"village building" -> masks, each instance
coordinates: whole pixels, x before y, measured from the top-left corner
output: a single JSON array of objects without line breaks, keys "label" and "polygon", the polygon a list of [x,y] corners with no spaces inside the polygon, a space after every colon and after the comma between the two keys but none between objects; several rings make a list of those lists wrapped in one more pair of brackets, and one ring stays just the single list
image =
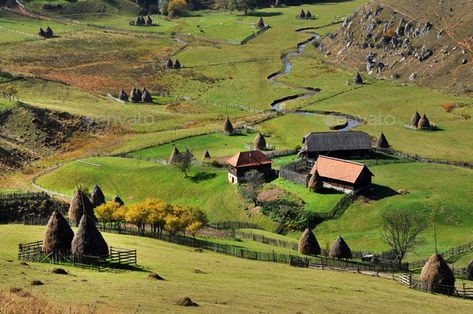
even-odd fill
[{"label": "village building", "polygon": [[373,174],[364,164],[321,155],[317,159],[311,171],[310,171],[312,186],[309,183],[309,187],[314,188],[321,187],[336,190],[348,194],[354,194],[360,190],[371,185]]},{"label": "village building", "polygon": [[320,155],[329,156],[340,158],[360,158],[367,157],[371,150],[371,141],[369,136],[367,133],[359,131],[340,131],[338,132],[314,132],[307,135],[302,139],[303,146],[299,153],[300,158],[315,159]]},{"label": "village building", "polygon": [[244,182],[244,177],[247,172],[251,170],[256,170],[264,175],[265,180],[270,180],[272,173],[272,161],[262,152],[258,150],[253,150],[255,151],[240,152],[230,158],[227,162],[229,166],[228,173],[228,181],[233,184],[236,184]]}]

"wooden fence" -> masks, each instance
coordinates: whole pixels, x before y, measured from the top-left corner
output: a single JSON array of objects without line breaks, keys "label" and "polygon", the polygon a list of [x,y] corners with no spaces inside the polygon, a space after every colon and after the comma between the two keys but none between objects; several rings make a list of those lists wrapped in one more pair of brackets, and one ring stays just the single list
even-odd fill
[{"label": "wooden fence", "polygon": [[399,282],[403,285],[416,290],[433,293],[433,292],[469,299],[473,299],[473,288],[464,283],[460,285],[456,285],[455,287],[444,285],[437,285],[435,291],[432,291],[429,286],[423,283],[419,280],[413,278],[412,273],[404,273],[399,275]]},{"label": "wooden fence", "polygon": [[280,177],[293,182],[300,185],[307,186],[308,178],[308,174],[313,166],[313,162],[306,160],[300,160],[293,163],[281,166],[279,174]]},{"label": "wooden fence", "polygon": [[[448,263],[452,263],[456,262],[456,257],[458,257],[462,254],[469,252],[473,250],[473,241],[469,242],[449,249],[441,254],[446,261]],[[428,260],[429,259],[424,259],[409,263],[409,269],[413,270],[422,268],[424,265]]]},{"label": "wooden fence", "polygon": [[5,204],[20,201],[28,200],[33,199],[37,200],[38,199],[44,199],[49,198],[49,195],[43,192],[26,192],[24,193],[14,193],[2,195],[0,195],[0,206],[1,208],[1,204]]}]

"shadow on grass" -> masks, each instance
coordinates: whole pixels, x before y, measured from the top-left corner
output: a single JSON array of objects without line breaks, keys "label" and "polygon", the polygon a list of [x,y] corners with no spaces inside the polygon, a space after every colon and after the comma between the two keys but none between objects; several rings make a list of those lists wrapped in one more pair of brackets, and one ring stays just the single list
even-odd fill
[{"label": "shadow on grass", "polygon": [[248,16],[263,17],[267,17],[278,16],[282,15],[282,12],[263,12],[253,11],[255,12],[250,12],[246,15]]},{"label": "shadow on grass", "polygon": [[195,183],[199,183],[200,182],[209,180],[214,178],[218,175],[215,173],[203,172],[199,172],[193,176],[188,177],[189,180]]},{"label": "shadow on grass", "polygon": [[390,187],[376,184],[372,184],[373,190],[369,195],[371,199],[376,200],[380,200],[394,196],[399,195],[399,193],[391,188]]}]

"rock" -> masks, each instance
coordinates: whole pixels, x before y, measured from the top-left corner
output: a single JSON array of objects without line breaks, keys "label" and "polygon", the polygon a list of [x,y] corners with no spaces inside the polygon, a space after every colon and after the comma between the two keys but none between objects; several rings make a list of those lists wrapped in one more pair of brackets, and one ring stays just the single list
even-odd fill
[{"label": "rock", "polygon": [[61,268],[53,268],[52,271],[52,273],[56,274],[60,274],[67,275],[68,273],[67,271]]},{"label": "rock", "polygon": [[468,63],[468,60],[466,59],[462,59],[461,61],[461,65],[462,63],[463,65]]},{"label": "rock", "polygon": [[416,80],[417,78],[417,74],[415,73],[411,73],[410,77],[409,75],[409,80],[412,81]]},{"label": "rock", "polygon": [[426,50],[425,50],[419,54],[416,55],[416,58],[421,62],[425,61],[426,60],[432,56],[433,54],[432,50],[428,49]]},{"label": "rock", "polygon": [[177,305],[188,307],[191,306],[198,306],[198,304],[192,301],[191,298],[187,297],[184,297],[176,302]]}]

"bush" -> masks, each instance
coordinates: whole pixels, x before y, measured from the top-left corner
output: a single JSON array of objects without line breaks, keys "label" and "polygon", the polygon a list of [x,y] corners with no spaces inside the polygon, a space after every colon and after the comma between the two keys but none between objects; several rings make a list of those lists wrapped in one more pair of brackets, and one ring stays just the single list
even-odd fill
[{"label": "bush", "polygon": [[171,0],[168,5],[168,13],[171,17],[182,16],[187,15],[189,9],[188,8],[188,3],[184,0]]}]

